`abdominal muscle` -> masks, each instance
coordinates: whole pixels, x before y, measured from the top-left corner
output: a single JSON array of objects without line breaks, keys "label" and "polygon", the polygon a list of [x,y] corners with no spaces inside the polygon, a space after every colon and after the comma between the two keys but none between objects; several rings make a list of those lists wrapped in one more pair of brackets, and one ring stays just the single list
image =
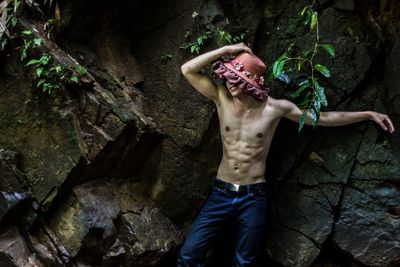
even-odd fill
[{"label": "abdominal muscle", "polygon": [[238,141],[231,144],[223,143],[223,156],[218,170],[217,177],[222,180],[237,184],[251,184],[265,181],[265,177],[266,157],[269,146],[262,145],[257,147],[252,147],[246,142],[242,141]]}]

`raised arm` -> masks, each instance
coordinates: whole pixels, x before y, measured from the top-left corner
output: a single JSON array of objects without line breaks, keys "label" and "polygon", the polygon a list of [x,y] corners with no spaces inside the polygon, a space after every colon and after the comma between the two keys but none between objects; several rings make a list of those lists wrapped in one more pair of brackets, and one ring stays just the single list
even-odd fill
[{"label": "raised arm", "polygon": [[[373,120],[382,127],[385,131],[394,132],[394,127],[392,122],[387,115],[372,111],[360,111],[356,112],[336,111],[332,111],[328,112],[320,112],[320,116],[319,120],[318,125],[325,126],[340,126],[354,123],[365,120]],[[301,115],[304,112],[293,103],[287,100],[278,100],[278,107],[281,112],[281,116],[289,119],[296,122],[299,122]],[[312,120],[310,115],[308,111],[308,113],[305,122],[308,125],[312,125]]]},{"label": "raised arm", "polygon": [[183,75],[188,81],[198,92],[207,97],[215,101],[218,101],[218,97],[217,90],[215,83],[208,77],[202,73],[202,70],[209,64],[222,56],[230,54],[234,54],[238,53],[242,51],[247,51],[251,53],[250,48],[246,46],[242,43],[238,44],[232,45],[222,47],[218,49],[200,55],[193,59],[185,63],[181,66],[181,70]]}]

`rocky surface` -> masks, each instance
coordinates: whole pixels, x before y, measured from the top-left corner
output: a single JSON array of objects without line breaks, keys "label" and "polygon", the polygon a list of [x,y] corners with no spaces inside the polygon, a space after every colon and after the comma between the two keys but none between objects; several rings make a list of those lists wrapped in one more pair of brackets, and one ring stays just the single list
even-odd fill
[{"label": "rocky surface", "polygon": [[0,235],[0,262],[1,266],[8,267],[17,267],[21,266],[28,267],[45,267],[37,258],[36,254],[31,252],[28,247],[25,241],[20,234],[17,227],[11,227],[5,232]]},{"label": "rocky surface", "polygon": [[[20,29],[29,29],[44,40],[42,49],[64,67],[84,66],[89,71],[79,85],[71,84],[48,96],[31,87],[33,73],[19,61],[15,50],[10,47],[1,55],[0,92],[0,266],[174,266],[176,254],[193,219],[206,198],[221,156],[218,118],[213,104],[190,87],[180,74],[180,65],[194,56],[179,47],[187,40],[185,33],[200,34],[220,26],[236,35],[244,33],[254,52],[270,65],[293,42],[298,49],[308,48],[316,36],[305,31],[297,14],[308,1],[171,1],[118,1],[111,2],[100,1],[95,5],[86,1],[59,2],[62,17],[59,32],[50,39],[43,28],[45,22],[29,12],[21,14]],[[308,129],[297,135],[297,124],[283,120],[277,130],[267,163],[268,193],[268,220],[263,257],[263,266],[398,266],[400,262],[400,174],[399,154],[400,140],[397,134],[389,136],[371,122],[362,122],[344,127]],[[320,81],[326,88],[330,110],[374,110],[386,113],[399,125],[400,89],[399,69],[400,53],[400,6],[396,1],[320,0],[318,5],[321,42],[331,43],[336,48],[336,58],[332,59],[323,53],[317,58],[332,71],[332,78]],[[207,266],[229,267],[229,252],[216,249],[208,257]],[[285,88],[273,85],[272,96],[284,98]],[[202,51],[206,51],[219,45],[217,40],[209,39]],[[230,229],[226,229],[221,244],[229,243]]]}]

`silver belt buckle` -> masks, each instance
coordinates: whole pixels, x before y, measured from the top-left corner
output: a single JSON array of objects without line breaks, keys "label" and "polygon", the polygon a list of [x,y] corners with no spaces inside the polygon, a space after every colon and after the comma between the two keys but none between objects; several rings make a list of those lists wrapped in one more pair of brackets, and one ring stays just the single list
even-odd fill
[{"label": "silver belt buckle", "polygon": [[239,190],[240,185],[238,184],[232,184],[233,186],[233,191],[234,191],[238,192]]}]

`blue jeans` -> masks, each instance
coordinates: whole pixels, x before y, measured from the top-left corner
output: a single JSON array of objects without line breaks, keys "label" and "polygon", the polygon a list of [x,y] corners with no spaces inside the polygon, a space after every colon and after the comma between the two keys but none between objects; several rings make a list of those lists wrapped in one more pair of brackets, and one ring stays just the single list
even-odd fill
[{"label": "blue jeans", "polygon": [[207,200],[193,224],[179,253],[177,262],[179,267],[203,267],[207,250],[216,238],[218,233],[229,224],[232,223],[235,230],[235,248],[233,262],[233,266],[248,266],[252,267],[257,266],[256,261],[262,248],[264,233],[264,227],[266,212],[266,194],[265,189],[254,192],[237,192],[219,188],[214,185],[212,191]]}]

